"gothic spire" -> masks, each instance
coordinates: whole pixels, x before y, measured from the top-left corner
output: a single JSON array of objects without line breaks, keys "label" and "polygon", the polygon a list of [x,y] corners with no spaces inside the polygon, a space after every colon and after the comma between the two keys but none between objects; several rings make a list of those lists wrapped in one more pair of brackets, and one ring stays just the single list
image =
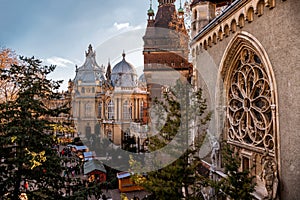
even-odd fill
[{"label": "gothic spire", "polygon": [[182,4],[181,0],[180,1],[180,6],[178,10],[179,17],[182,18],[184,14],[184,9],[182,8]]},{"label": "gothic spire", "polygon": [[111,68],[110,59],[108,62],[108,65],[106,73],[106,78],[109,83],[111,79]]},{"label": "gothic spire", "polygon": [[88,52],[85,52],[87,58],[89,55],[91,56],[94,56],[95,54],[95,52],[94,52],[91,44],[89,44],[88,48]]}]

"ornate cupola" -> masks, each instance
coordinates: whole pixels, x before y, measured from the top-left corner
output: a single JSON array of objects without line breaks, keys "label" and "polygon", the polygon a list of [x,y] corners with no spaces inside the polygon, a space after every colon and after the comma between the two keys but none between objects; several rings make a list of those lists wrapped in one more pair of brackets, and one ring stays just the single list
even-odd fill
[{"label": "ornate cupola", "polygon": [[181,0],[180,1],[180,6],[178,10],[178,17],[182,19],[184,18],[184,8],[183,10]]},{"label": "ornate cupola", "polygon": [[125,56],[126,56],[125,52],[123,52],[122,57],[123,57],[122,61],[121,61],[114,66],[112,70],[111,77],[111,81],[114,87],[133,88],[135,88],[137,85],[137,74],[134,66],[130,63],[126,61]]},{"label": "ornate cupola", "polygon": [[148,22],[150,20],[154,21],[154,10],[152,8],[152,0],[150,0],[150,7],[147,13],[148,15]]},{"label": "ornate cupola", "polygon": [[90,44],[87,51],[85,53],[86,58],[84,64],[80,67],[78,68],[76,65],[76,76],[74,80],[75,84],[83,83],[86,85],[93,85],[98,81],[103,81],[105,80],[104,73],[104,68],[99,66],[96,61],[96,52],[95,52]]}]

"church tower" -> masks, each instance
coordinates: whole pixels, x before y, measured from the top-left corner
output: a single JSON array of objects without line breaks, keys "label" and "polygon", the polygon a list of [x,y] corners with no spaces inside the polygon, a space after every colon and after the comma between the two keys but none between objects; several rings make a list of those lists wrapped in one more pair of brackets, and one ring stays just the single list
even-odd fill
[{"label": "church tower", "polygon": [[143,52],[144,58],[144,72],[151,98],[156,97],[160,98],[163,86],[169,86],[168,78],[174,79],[173,82],[179,78],[183,78],[189,81],[192,73],[192,65],[188,61],[188,55],[189,51],[188,47],[189,37],[184,24],[184,12],[180,3],[180,7],[177,11],[174,2],[177,0],[158,0],[158,10],[156,16],[152,6],[152,0],[150,0],[150,7],[148,11],[148,22],[146,32],[143,38],[144,42],[144,48]]}]

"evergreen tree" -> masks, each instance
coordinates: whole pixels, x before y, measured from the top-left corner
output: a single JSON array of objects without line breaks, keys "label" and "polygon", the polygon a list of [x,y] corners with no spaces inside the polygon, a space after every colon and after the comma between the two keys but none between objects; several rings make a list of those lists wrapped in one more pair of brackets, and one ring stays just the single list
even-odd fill
[{"label": "evergreen tree", "polygon": [[[198,152],[204,137],[204,131],[201,140],[193,144],[190,143],[191,137],[191,131],[196,129],[200,130],[207,122],[210,118],[210,114],[205,113],[207,108],[206,101],[202,96],[202,91],[200,88],[197,92],[192,92],[190,87],[178,80],[176,85],[165,93],[163,101],[155,101],[155,103],[165,110],[166,116],[164,116],[159,112],[163,109],[157,109],[159,120],[163,119],[165,123],[157,122],[159,133],[150,138],[149,146],[149,150],[153,152],[162,148],[167,145],[171,145],[171,150],[168,154],[168,156],[175,156],[179,155],[177,151],[182,151],[184,146],[184,150],[176,160],[170,164],[158,170],[147,173],[147,177],[139,184],[152,194],[147,199],[161,199],[159,200],[170,199],[174,200],[183,198],[188,199],[199,199],[199,196],[193,188],[197,183],[205,181],[203,177],[197,173],[197,169],[200,163],[194,156]],[[133,180],[138,183],[139,175],[136,175]],[[154,165],[158,163],[151,163]]]},{"label": "evergreen tree", "polygon": [[224,166],[226,177],[221,179],[216,182],[211,182],[211,185],[215,188],[217,196],[225,196],[229,197],[234,200],[248,200],[257,199],[253,195],[254,189],[256,184],[253,179],[254,179],[249,170],[240,170],[240,165],[241,163],[239,154],[228,144],[224,142],[222,146],[223,146],[222,153],[222,161]]},{"label": "evergreen tree", "polygon": [[[61,189],[64,188],[65,181],[61,175],[62,170],[61,161],[56,151],[52,150],[52,145],[56,143],[55,138],[50,134],[53,122],[48,121],[44,116],[56,116],[63,112],[68,112],[67,108],[63,107],[52,109],[47,106],[43,101],[55,98],[59,95],[56,92],[59,88],[61,81],[55,81],[47,79],[47,75],[51,73],[55,68],[55,66],[41,66],[41,61],[33,58],[28,58],[20,57],[20,64],[12,65],[8,68],[0,69],[0,75],[1,81],[8,81],[13,85],[18,88],[16,98],[5,101],[0,103],[0,152],[1,156],[0,171],[0,196],[9,199],[19,199],[20,192],[27,189],[27,194],[30,199],[61,199]],[[28,188],[24,187],[28,182]]]}]

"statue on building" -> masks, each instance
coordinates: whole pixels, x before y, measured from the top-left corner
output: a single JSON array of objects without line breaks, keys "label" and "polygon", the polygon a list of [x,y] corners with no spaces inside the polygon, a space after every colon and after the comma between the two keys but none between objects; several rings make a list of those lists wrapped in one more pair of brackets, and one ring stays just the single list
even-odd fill
[{"label": "statue on building", "polygon": [[262,168],[261,177],[265,185],[265,187],[267,191],[267,195],[264,199],[272,200],[276,199],[277,193],[278,184],[277,165],[276,160],[275,162],[274,157],[270,156],[268,150],[266,150],[262,157]]},{"label": "statue on building", "polygon": [[214,171],[216,169],[218,165],[219,155],[220,145],[218,141],[215,136],[211,136],[211,141],[212,149],[211,158],[212,164],[211,166]]}]

